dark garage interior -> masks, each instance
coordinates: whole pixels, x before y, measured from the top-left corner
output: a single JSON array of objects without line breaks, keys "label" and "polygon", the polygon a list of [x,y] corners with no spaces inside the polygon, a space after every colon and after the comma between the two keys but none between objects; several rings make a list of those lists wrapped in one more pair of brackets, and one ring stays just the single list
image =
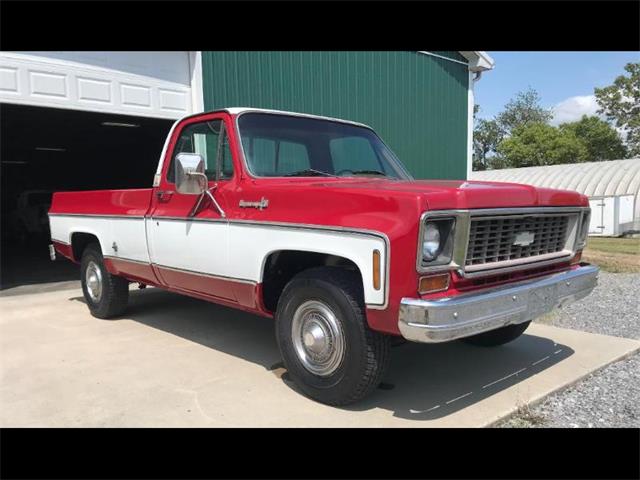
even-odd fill
[{"label": "dark garage interior", "polygon": [[1,210],[0,291],[22,285],[67,281],[79,279],[78,267],[65,259],[50,261],[48,247],[50,242],[47,213],[53,192],[119,188],[133,188],[150,187],[164,142],[173,120],[7,104],[0,104],[1,177]]}]

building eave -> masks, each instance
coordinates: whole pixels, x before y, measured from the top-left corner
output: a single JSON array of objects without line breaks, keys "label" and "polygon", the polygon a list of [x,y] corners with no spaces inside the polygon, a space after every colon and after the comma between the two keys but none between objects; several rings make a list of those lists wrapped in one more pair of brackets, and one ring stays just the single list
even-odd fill
[{"label": "building eave", "polygon": [[469,70],[475,72],[481,72],[493,69],[495,65],[495,61],[484,51],[459,51],[460,54],[468,60],[469,64]]}]

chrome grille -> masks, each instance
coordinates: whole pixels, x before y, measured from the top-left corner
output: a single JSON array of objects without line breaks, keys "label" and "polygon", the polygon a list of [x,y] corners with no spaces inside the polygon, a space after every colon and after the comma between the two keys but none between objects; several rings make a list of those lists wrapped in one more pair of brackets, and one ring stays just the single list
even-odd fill
[{"label": "chrome grille", "polygon": [[565,249],[569,224],[569,215],[549,215],[523,216],[519,215],[487,218],[471,218],[468,246],[465,262],[465,266],[471,266],[520,259],[561,252]]}]

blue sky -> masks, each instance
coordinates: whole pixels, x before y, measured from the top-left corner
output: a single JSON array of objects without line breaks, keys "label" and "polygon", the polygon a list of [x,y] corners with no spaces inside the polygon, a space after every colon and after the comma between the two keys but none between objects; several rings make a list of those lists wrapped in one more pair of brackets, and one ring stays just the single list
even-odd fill
[{"label": "blue sky", "polygon": [[518,92],[530,86],[538,91],[544,107],[554,108],[555,116],[553,124],[579,119],[584,114],[594,114],[597,107],[593,93],[594,87],[609,86],[617,76],[624,73],[624,64],[631,62],[640,62],[640,52],[488,52],[495,62],[494,70],[483,73],[482,78],[475,84],[475,102],[481,106],[479,118],[491,118],[502,110],[505,104]]}]

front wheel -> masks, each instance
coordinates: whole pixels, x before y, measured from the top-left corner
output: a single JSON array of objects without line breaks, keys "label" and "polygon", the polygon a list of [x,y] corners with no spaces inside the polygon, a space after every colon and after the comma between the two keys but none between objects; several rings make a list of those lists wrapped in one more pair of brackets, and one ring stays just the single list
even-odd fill
[{"label": "front wheel", "polygon": [[499,346],[510,342],[521,336],[527,328],[531,322],[529,321],[523,323],[510,325],[493,330],[469,337],[462,339],[467,343],[479,346],[490,347]]},{"label": "front wheel", "polygon": [[361,280],[355,272],[335,267],[320,267],[304,271],[293,278],[286,286],[279,300],[276,315],[276,336],[279,348],[290,377],[307,396],[320,402],[331,405],[345,405],[356,402],[369,394],[378,386],[389,362],[389,337],[369,329],[365,316]]},{"label": "front wheel", "polygon": [[86,247],[82,254],[81,265],[81,281],[83,293],[91,314],[97,318],[106,319],[121,314],[126,308],[128,301],[129,283],[126,279],[110,274],[104,264],[103,257],[99,245],[94,243]]}]

